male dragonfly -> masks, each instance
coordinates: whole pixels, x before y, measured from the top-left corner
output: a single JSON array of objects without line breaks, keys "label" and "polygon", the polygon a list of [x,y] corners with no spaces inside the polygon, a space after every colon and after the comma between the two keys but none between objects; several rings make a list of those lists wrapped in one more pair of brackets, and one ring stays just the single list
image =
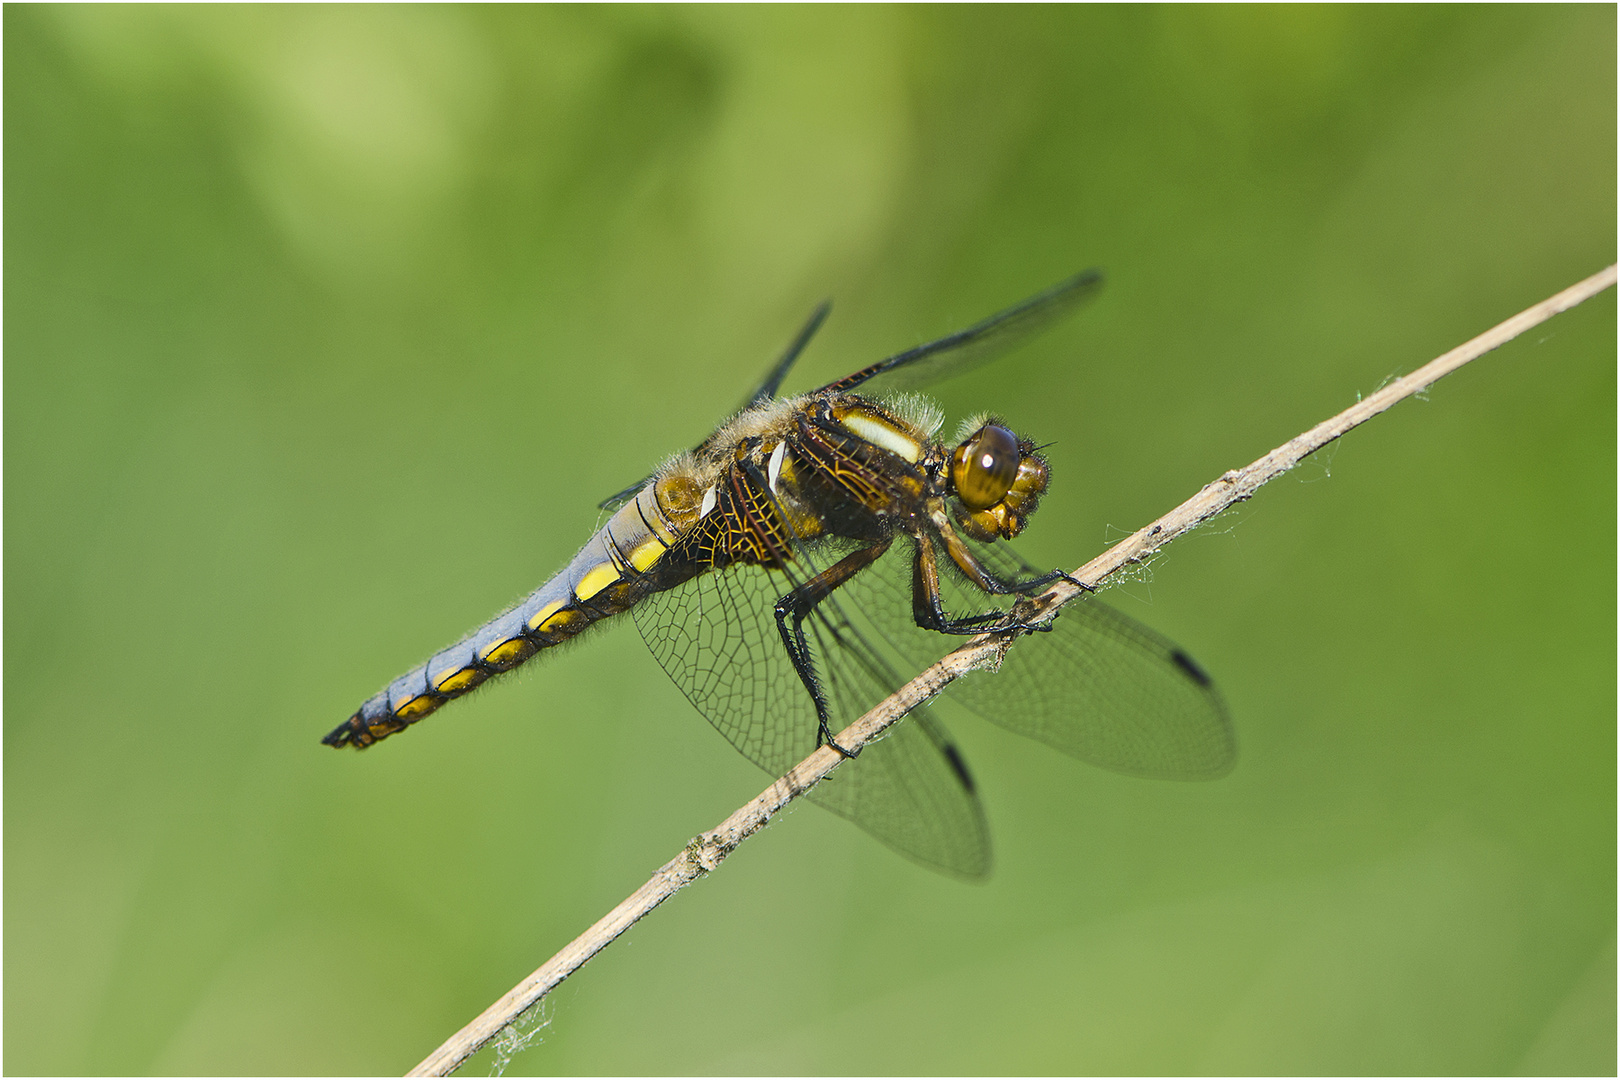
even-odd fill
[{"label": "male dragonfly", "polygon": [[[1022,624],[1016,601],[1066,574],[1036,572],[1004,546],[1022,530],[1048,485],[1049,469],[1034,444],[991,415],[967,420],[949,445],[937,438],[943,415],[930,401],[904,390],[983,362],[1050,327],[1098,290],[1102,275],[1090,270],[969,328],[887,358],[809,393],[781,399],[776,390],[828,311],[820,307],[743,407],[691,451],[676,455],[645,480],[600,504],[613,514],[565,568],[523,601],[391,683],[322,740],[330,746],[368,747],[604,618],[631,610],[652,653],[696,707],[745,757],[778,776],[823,744],[837,746],[833,735],[951,647],[955,636],[1010,629],[1041,629],[1008,653],[999,673],[959,679],[946,694],[991,721],[1106,769],[1150,778],[1218,778],[1234,763],[1235,743],[1226,708],[1207,675],[1177,646],[1088,595],[1039,627]],[[808,794],[918,863],[970,879],[988,874],[991,843],[974,781],[945,728],[921,707]]]}]

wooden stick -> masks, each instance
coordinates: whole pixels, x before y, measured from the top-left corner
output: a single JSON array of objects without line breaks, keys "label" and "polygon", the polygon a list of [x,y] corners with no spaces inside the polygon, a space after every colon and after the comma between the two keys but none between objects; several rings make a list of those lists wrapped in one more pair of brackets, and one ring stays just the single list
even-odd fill
[{"label": "wooden stick", "polygon": [[[829,747],[822,747],[715,828],[696,837],[645,884],[427,1057],[408,1076],[442,1076],[451,1072],[624,931],[686,885],[717,867],[742,841],[765,826],[774,815],[832,771],[844,758]],[[1227,472],[1183,504],[1084,565],[1072,576],[1087,587],[1094,587],[1122,568],[1147,558],[1165,544],[1240,501],[1348,431],[1456,369],[1615,284],[1614,265],[1503,322],[1300,435],[1242,469]],[[927,669],[836,736],[840,745],[856,751],[968,670],[997,665],[1015,636],[990,634],[978,636]],[[1086,590],[1062,580],[1036,600],[1045,615]]]}]

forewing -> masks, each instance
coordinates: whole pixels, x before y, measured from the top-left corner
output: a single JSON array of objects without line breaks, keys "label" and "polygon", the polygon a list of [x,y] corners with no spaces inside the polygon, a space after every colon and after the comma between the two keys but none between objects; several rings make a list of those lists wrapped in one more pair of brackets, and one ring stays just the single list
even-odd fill
[{"label": "forewing", "polygon": [[[815,750],[818,725],[812,701],[794,669],[779,635],[773,613],[775,602],[793,587],[787,574],[739,565],[703,574],[674,589],[650,596],[635,608],[636,621],[651,651],[689,700],[739,751],[775,777],[783,774]],[[847,818],[889,846],[925,865],[971,879],[989,873],[989,833],[972,783],[942,726],[923,709],[917,709],[808,793],[810,799]],[[856,719],[899,686],[892,668],[836,603],[826,599],[805,624],[819,674],[828,695],[835,732]]]},{"label": "forewing", "polygon": [[[1207,674],[1179,646],[1092,596],[1083,596],[1062,607],[1044,632],[1029,633],[1010,648],[998,672],[972,672],[950,685],[945,695],[1000,726],[1038,740],[1096,766],[1130,775],[1163,779],[1212,779],[1227,773],[1235,761],[1236,739],[1225,703]],[[909,593],[874,602],[874,611],[885,613],[884,632],[919,669],[965,640],[918,629],[912,621]],[[948,611],[955,617],[1008,609],[1010,598],[988,596],[967,582],[942,555],[942,591]],[[1028,580],[1042,574],[1001,545],[971,544],[976,555],[1004,580]],[[897,578],[889,572],[876,580],[892,584]],[[898,544],[884,559],[893,559],[904,545]]]},{"label": "forewing", "polygon": [[892,356],[822,388],[821,392],[843,392],[869,383],[865,392],[914,389],[977,367],[1034,338],[1064,318],[1096,293],[1104,281],[1101,270],[1091,269],[965,329]]},{"label": "forewing", "polygon": [[[745,399],[739,412],[773,399],[782,382],[810,340],[822,324],[830,310],[830,302],[823,301],[813,312],[798,334],[766,374],[756,389]],[[601,510],[614,511],[623,505],[654,477],[650,475],[601,501],[598,505]]]},{"label": "forewing", "polygon": [[764,378],[758,388],[744,401],[743,409],[755,406],[773,399],[789,371],[820,326],[830,311],[830,301],[823,301],[813,312],[798,334]]},{"label": "forewing", "polygon": [[598,503],[598,509],[610,512],[616,511],[632,498],[648,483],[653,479],[650,475],[638,481],[634,484],[610,496]]}]

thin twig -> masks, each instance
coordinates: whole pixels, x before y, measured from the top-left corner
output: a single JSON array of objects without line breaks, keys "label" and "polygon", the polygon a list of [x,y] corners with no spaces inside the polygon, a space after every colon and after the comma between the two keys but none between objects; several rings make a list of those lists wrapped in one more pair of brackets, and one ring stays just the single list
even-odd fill
[{"label": "thin twig", "polygon": [[[829,747],[821,748],[714,829],[695,838],[644,885],[415,1067],[409,1075],[446,1076],[624,931],[686,885],[717,867],[744,839],[763,828],[775,814],[831,772],[844,758]],[[1248,497],[1260,487],[1348,431],[1461,366],[1615,284],[1617,267],[1612,266],[1524,311],[1385,387],[1242,469],[1228,472],[1181,505],[1083,566],[1072,576],[1087,587],[1094,587],[1123,567],[1144,560],[1168,542]],[[840,745],[856,751],[966,671],[995,665],[1012,641],[1006,634],[978,636],[936,663],[836,736]],[[1061,581],[1036,599],[1042,615],[1085,591],[1076,585]]]}]

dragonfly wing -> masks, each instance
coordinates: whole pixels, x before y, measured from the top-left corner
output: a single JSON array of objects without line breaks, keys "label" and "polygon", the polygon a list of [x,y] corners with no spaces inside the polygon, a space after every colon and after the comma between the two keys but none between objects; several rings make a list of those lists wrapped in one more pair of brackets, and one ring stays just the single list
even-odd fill
[{"label": "dragonfly wing", "polygon": [[[678,587],[649,597],[635,608],[636,621],[652,653],[693,704],[744,756],[778,777],[815,750],[818,725],[812,701],[794,669],[779,636],[774,617],[774,604],[794,586],[786,573],[739,565],[703,574]],[[967,878],[983,878],[990,866],[988,829],[973,783],[940,722],[919,708],[808,793],[809,799],[849,819],[897,851],[922,864]],[[891,666],[834,600],[824,600],[805,624],[819,676],[829,698],[834,731],[848,725],[900,685]]]},{"label": "dragonfly wing", "polygon": [[615,511],[627,503],[648,483],[654,478],[650,475],[630,486],[608,497],[597,504],[599,509],[610,512]]},{"label": "dragonfly wing", "polygon": [[871,382],[868,391],[910,390],[971,369],[999,356],[1050,328],[1096,294],[1104,281],[1101,271],[1093,268],[970,327],[887,358],[822,388],[822,392],[844,392]]},{"label": "dragonfly wing", "polygon": [[[786,376],[810,340],[817,331],[830,311],[830,301],[823,301],[813,312],[798,334],[764,377],[759,385],[743,402],[740,412],[773,399]],[[650,475],[598,503],[599,509],[613,511],[623,505],[654,478]],[[696,449],[700,451],[707,440]]]},{"label": "dragonfly wing", "polygon": [[953,687],[953,698],[996,724],[1048,744],[1083,761],[1123,774],[1162,779],[1191,780],[1215,779],[1228,773],[1235,762],[1236,742],[1229,714],[1210,677],[1179,646],[1091,596],[1068,603],[1056,616],[1049,632],[1034,634],[1009,652],[997,673],[973,673]]},{"label": "dragonfly wing", "polygon": [[[1062,320],[1097,292],[1104,280],[1100,270],[1093,268],[965,329],[889,357],[826,386],[816,393],[845,392],[870,383],[869,390],[882,392],[913,389],[979,366],[1026,342]],[[831,309],[825,301],[814,310],[804,326],[742,406],[745,410],[773,399],[790,370]],[[600,509],[616,510],[650,480],[649,476],[598,503]]]},{"label": "dragonfly wing", "polygon": [[743,409],[764,403],[773,399],[789,371],[810,340],[820,327],[830,311],[830,301],[823,301],[813,312],[799,333],[766,375],[757,389],[744,401]]},{"label": "dragonfly wing", "polygon": [[[1046,631],[1029,634],[1009,650],[998,672],[972,672],[950,685],[945,696],[1000,726],[1043,742],[1088,763],[1122,774],[1163,779],[1213,779],[1231,771],[1236,755],[1235,737],[1226,705],[1208,675],[1179,646],[1092,596],[1083,596],[1062,607]],[[883,622],[882,633],[919,670],[963,641],[919,629],[910,620],[909,584],[892,572],[874,575],[874,581],[895,594],[872,602],[873,615]],[[947,610],[955,616],[1008,609],[1011,598],[988,596],[971,585],[941,554],[941,590]],[[1042,575],[1004,546],[969,542],[977,556],[1004,580],[1028,580]],[[884,557],[892,560],[903,544]]]}]

